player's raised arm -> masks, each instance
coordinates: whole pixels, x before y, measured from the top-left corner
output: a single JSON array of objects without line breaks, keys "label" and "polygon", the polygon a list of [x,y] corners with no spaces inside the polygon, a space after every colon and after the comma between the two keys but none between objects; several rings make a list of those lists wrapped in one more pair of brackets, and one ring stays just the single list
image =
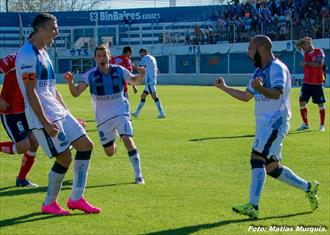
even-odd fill
[{"label": "player's raised arm", "polygon": [[74,78],[73,74],[69,71],[64,74],[64,77],[67,82],[70,92],[73,97],[78,97],[87,87],[88,86],[84,83],[74,84],[73,80]]},{"label": "player's raised arm", "polygon": [[247,102],[253,98],[253,95],[249,92],[247,90],[243,91],[236,89],[230,87],[226,85],[225,81],[221,76],[214,81],[214,86],[215,86],[220,89],[227,93],[233,97],[239,100]]},{"label": "player's raised arm", "polygon": [[138,75],[134,75],[134,76],[130,78],[129,83],[136,86],[139,85],[144,78],[145,72],[145,68],[140,66],[137,67]]}]

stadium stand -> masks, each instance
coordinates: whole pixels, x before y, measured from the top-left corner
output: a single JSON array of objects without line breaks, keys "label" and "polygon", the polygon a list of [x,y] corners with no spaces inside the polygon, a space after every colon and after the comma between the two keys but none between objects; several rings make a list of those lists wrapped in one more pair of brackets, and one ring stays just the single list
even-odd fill
[{"label": "stadium stand", "polygon": [[[326,54],[327,65],[329,63],[330,52],[329,47],[330,27],[329,4],[327,0],[281,0],[259,1],[252,0],[242,3],[236,0],[230,4],[189,7],[107,10],[71,12],[55,12],[60,28],[60,33],[53,46],[49,51],[54,60],[57,73],[61,74],[68,70],[83,73],[93,62],[93,48],[101,42],[109,44],[114,55],[120,54],[123,46],[130,45],[136,53],[142,47],[147,48],[156,58],[164,79],[160,76],[160,82],[173,83],[183,80],[174,78],[179,74],[184,74],[187,78],[186,83],[196,80],[190,76],[202,74],[245,74],[253,72],[253,67],[248,63],[241,63],[247,59],[246,55],[247,41],[256,34],[266,34],[274,41],[275,51],[280,58],[286,63],[293,74],[303,74],[299,62],[303,57],[294,49],[294,40],[306,35],[318,40],[314,41],[317,46],[323,48]],[[0,22],[0,58],[16,50],[28,37],[31,32],[31,24],[35,13],[0,13],[1,19],[8,19]],[[209,79],[199,79],[201,84],[209,83]],[[133,57],[133,61],[138,61],[140,57]]]}]

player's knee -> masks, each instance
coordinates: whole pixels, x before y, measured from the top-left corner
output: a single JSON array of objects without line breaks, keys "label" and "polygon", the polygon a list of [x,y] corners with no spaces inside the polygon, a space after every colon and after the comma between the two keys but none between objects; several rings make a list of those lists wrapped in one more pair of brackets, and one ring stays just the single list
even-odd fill
[{"label": "player's knee", "polygon": [[66,150],[66,151],[57,156],[56,157],[56,161],[62,165],[63,166],[68,168],[70,165],[72,161],[72,159],[71,154],[69,150]]},{"label": "player's knee", "polygon": [[114,142],[113,140],[109,142],[108,143],[103,145],[104,149],[105,152],[107,156],[111,157],[112,156],[116,153],[116,147]]},{"label": "player's knee", "polygon": [[30,149],[31,147],[31,146],[30,142],[28,138],[26,138],[16,143],[16,149],[18,154],[24,153]]},{"label": "player's knee", "polygon": [[272,167],[267,169],[267,168],[266,166],[266,171],[268,175],[274,178],[278,178],[281,174],[283,170],[283,167],[278,164],[277,163],[276,167]]},{"label": "player's knee", "polygon": [[260,154],[253,150],[251,154],[250,162],[251,166],[252,169],[259,168],[264,168],[266,163],[267,159],[265,156],[261,156]]},{"label": "player's knee", "polygon": [[133,140],[131,136],[123,135],[121,137],[127,150],[129,151],[133,149],[135,149],[135,145]]},{"label": "player's knee", "polygon": [[92,141],[87,135],[85,139],[87,140],[83,141],[86,143],[82,144],[85,146],[84,150],[81,151],[91,151],[93,149],[94,145],[93,141]]},{"label": "player's knee", "polygon": [[113,148],[109,148],[105,149],[105,152],[108,157],[113,157],[111,156],[115,155],[116,151],[116,149],[114,146]]},{"label": "player's knee", "polygon": [[250,160],[251,168],[251,169],[260,168],[264,168],[265,164],[265,161],[264,160],[256,159],[252,159]]},{"label": "player's knee", "polygon": [[156,96],[157,97],[153,97],[153,98],[155,102],[159,102],[159,98]]},{"label": "player's knee", "polygon": [[33,152],[36,152],[39,146],[39,143],[38,142],[34,140],[30,140],[30,146],[29,150]]}]

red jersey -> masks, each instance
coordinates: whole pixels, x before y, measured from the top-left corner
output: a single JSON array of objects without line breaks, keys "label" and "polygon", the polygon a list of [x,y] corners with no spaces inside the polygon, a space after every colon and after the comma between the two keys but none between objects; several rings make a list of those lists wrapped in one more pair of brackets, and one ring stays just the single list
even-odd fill
[{"label": "red jersey", "polygon": [[0,59],[0,71],[5,74],[4,75],[4,80],[0,96],[3,99],[9,104],[11,108],[10,111],[7,110],[0,113],[5,114],[13,114],[20,113],[24,112],[24,100],[17,81],[16,77],[16,73],[15,64],[16,54],[11,54],[4,58],[5,59]]},{"label": "red jersey", "polygon": [[[133,65],[130,59],[123,55],[119,55],[121,56],[113,57],[112,56],[110,63],[113,64],[118,64],[125,68],[131,72],[133,71]],[[124,92],[127,93],[128,91],[128,83],[126,82],[124,82]]]},{"label": "red jersey", "polygon": [[[310,84],[314,84],[321,85],[323,82],[323,70],[322,66],[317,67],[313,67],[306,65],[304,67],[304,83]],[[310,52],[305,52],[304,59],[305,62],[320,62],[324,60],[325,56],[325,55],[322,49],[316,48],[314,48],[314,50]]]}]

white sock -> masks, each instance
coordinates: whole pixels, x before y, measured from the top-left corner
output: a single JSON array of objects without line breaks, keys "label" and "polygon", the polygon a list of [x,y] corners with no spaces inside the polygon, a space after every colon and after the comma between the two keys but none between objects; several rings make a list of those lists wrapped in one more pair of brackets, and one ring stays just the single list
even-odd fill
[{"label": "white sock", "polygon": [[137,149],[135,149],[133,150],[129,152],[128,151],[129,159],[130,161],[134,170],[135,174],[135,178],[139,178],[142,177],[142,174],[140,162],[140,158],[139,153]]},{"label": "white sock", "polygon": [[75,201],[76,200],[80,199],[83,195],[87,181],[88,172],[89,164],[90,160],[74,160],[74,164],[73,169],[74,173],[73,182],[72,188],[71,199]]},{"label": "white sock", "polygon": [[165,115],[165,114],[160,101],[158,100],[159,101],[155,102],[159,113],[161,115]]},{"label": "white sock", "polygon": [[302,190],[307,191],[308,187],[308,182],[298,176],[290,169],[284,166],[281,174],[277,179],[287,184]]},{"label": "white sock", "polygon": [[262,168],[253,168],[252,171],[252,179],[250,187],[250,193],[249,202],[254,205],[258,207],[261,195],[261,194],[265,180],[266,172],[264,167]]},{"label": "white sock", "polygon": [[55,200],[57,200],[57,198],[61,189],[62,183],[65,176],[65,172],[64,174],[60,174],[55,172],[52,170],[51,170],[48,176],[48,186],[46,198],[44,202],[45,205],[49,205],[50,204]]}]

